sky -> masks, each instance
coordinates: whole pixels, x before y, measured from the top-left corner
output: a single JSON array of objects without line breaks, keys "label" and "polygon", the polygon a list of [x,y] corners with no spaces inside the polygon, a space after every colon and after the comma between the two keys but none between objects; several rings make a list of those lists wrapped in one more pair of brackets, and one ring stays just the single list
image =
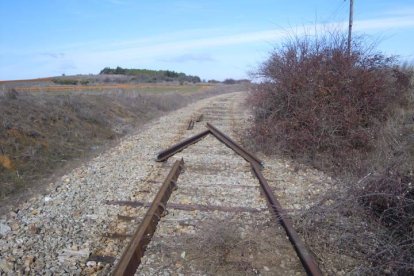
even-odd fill
[{"label": "sky", "polygon": [[[295,33],[300,34],[303,30],[318,29],[322,26],[333,26],[344,30],[348,27],[349,0],[206,0],[150,0],[0,0],[0,80],[21,79],[78,74],[96,74],[105,67],[141,68],[158,70],[167,69],[199,76],[203,79],[247,78],[268,57],[270,52],[279,46],[287,36]],[[402,61],[414,62],[414,0],[354,0],[354,35],[364,35],[368,40],[378,43],[377,49],[389,55],[398,55]]]}]

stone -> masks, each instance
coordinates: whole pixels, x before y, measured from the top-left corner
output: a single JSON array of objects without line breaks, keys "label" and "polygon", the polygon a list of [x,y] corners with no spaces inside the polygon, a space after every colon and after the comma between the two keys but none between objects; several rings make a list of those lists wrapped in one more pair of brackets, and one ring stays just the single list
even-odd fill
[{"label": "stone", "polygon": [[20,227],[18,223],[19,222],[14,221],[10,226],[12,231],[17,231]]},{"label": "stone", "polygon": [[12,210],[9,214],[10,217],[12,218],[16,218],[17,217],[17,213],[13,211]]},{"label": "stone", "polygon": [[11,273],[13,269],[13,264],[3,259],[1,260],[0,261],[0,272]]},{"label": "stone", "polygon": [[39,228],[36,224],[32,223],[34,224],[30,224],[28,228],[29,233],[32,234],[39,234],[40,232],[40,226]]},{"label": "stone", "polygon": [[30,267],[34,261],[35,260],[34,256],[28,255],[30,256],[26,256],[24,259],[24,266],[26,267]]},{"label": "stone", "polygon": [[97,265],[95,261],[89,261],[85,264],[89,267],[95,267]]},{"label": "stone", "polygon": [[0,235],[4,236],[5,235],[11,231],[11,229],[7,224],[1,223],[0,224]]}]

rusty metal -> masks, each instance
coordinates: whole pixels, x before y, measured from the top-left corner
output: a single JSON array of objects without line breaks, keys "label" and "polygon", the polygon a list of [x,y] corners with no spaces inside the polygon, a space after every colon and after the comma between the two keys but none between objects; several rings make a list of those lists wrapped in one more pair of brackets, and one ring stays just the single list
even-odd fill
[{"label": "rusty metal", "polygon": [[229,137],[220,131],[212,125],[209,123],[207,123],[207,127],[210,131],[210,133],[218,139],[237,153],[246,160],[251,163],[251,164],[256,163],[260,166],[262,166],[262,161],[254,155],[239,145]]},{"label": "rusty metal", "polygon": [[176,153],[181,151],[190,145],[196,143],[210,133],[209,129],[204,131],[196,135],[186,139],[181,142],[178,143],[165,150],[161,151],[158,155],[156,161],[160,162],[165,161],[170,157]]},{"label": "rusty metal", "polygon": [[188,130],[189,130],[193,129],[194,125],[194,120],[191,119],[189,122],[187,129]]},{"label": "rusty metal", "polygon": [[300,260],[308,275],[322,275],[322,274],[315,259],[311,253],[307,249],[303,243],[299,236],[294,229],[291,221],[282,207],[275,197],[269,185],[264,177],[261,172],[261,169],[257,163],[253,162],[251,165],[255,175],[256,175],[264,192],[266,198],[272,211],[279,222],[283,227],[289,239],[293,245],[296,252]]},{"label": "rusty metal", "polygon": [[[292,222],[285,211],[275,197],[270,187],[261,172],[262,165],[262,161],[239,145],[229,137],[220,131],[211,124],[207,123],[207,130],[197,135],[187,139],[160,153],[157,158],[157,161],[164,161],[177,152],[194,143],[210,133],[227,146],[233,150],[250,163],[254,173],[258,179],[272,212],[283,227],[299,258],[304,268],[308,275],[314,275],[318,276],[322,274],[313,255],[309,252],[294,229]],[[174,209],[187,210],[192,211],[196,210],[205,211],[234,211],[239,212],[242,210],[247,210],[247,208],[239,207],[229,207],[215,206],[195,205],[169,204],[168,207]],[[107,202],[111,204],[126,204],[124,205],[134,204],[131,206],[146,206],[146,203],[140,202]],[[253,209],[256,211],[261,211],[263,210]]]},{"label": "rusty metal", "polygon": [[111,264],[114,263],[114,262],[116,258],[112,256],[108,256],[94,255],[90,255],[87,260],[87,262],[90,261],[94,261],[98,263],[98,262]]},{"label": "rusty metal", "polygon": [[117,214],[117,218],[120,220],[125,221],[131,221],[136,219],[137,217],[130,216],[118,215]]},{"label": "rusty metal", "polygon": [[156,229],[159,220],[166,208],[166,204],[176,184],[176,182],[184,164],[183,158],[179,161],[176,161],[173,166],[163,184],[158,192],[140,225],[139,225],[132,238],[122,255],[120,260],[114,270],[113,275],[119,276],[126,275],[134,275],[141,261],[141,259]]},{"label": "rusty metal", "polygon": [[201,114],[197,117],[196,122],[201,122],[203,119],[203,114]]},{"label": "rusty metal", "polygon": [[[170,209],[180,210],[187,211],[195,211],[195,210],[207,212],[219,211],[226,212],[243,212],[256,213],[264,211],[261,209],[252,208],[237,206],[231,207],[233,206],[222,206],[212,205],[190,204],[168,203],[165,205]],[[147,202],[139,201],[106,201],[106,204],[123,206],[138,207],[149,207],[151,204]]]}]

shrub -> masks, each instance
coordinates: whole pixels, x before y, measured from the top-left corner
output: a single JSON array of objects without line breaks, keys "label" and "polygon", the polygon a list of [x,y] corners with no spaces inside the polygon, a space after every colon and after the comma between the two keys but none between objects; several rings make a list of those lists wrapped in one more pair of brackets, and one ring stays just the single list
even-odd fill
[{"label": "shrub", "polygon": [[19,94],[16,89],[12,88],[8,90],[7,90],[5,94],[6,98],[9,99],[13,100],[17,99],[17,98]]},{"label": "shrub", "polygon": [[345,36],[334,34],[323,38],[312,39],[308,37],[292,39],[273,52],[268,60],[262,64],[257,75],[262,81],[251,94],[250,100],[253,105],[255,116],[255,125],[251,132],[260,145],[268,150],[282,152],[294,157],[299,157],[314,161],[314,165],[318,165],[317,159],[330,158],[328,163],[334,169],[358,169],[359,163],[354,157],[364,155],[372,149],[378,127],[386,120],[392,106],[407,87],[405,74],[395,67],[395,59],[369,50],[360,43],[355,43],[352,53],[348,55]]},{"label": "shrub", "polygon": [[[317,245],[337,229],[340,237],[346,237],[348,246],[340,243],[342,238],[329,245],[348,255],[360,255],[369,266],[356,269],[364,274],[390,274],[411,275],[414,270],[414,205],[413,174],[414,154],[413,146],[414,120],[414,98],[412,84],[413,71],[397,66],[397,58],[385,56],[375,51],[373,47],[365,47],[361,38],[355,42],[349,55],[345,36],[334,33],[321,38],[304,37],[291,39],[271,53],[269,59],[262,64],[256,75],[260,81],[251,92],[249,99],[254,111],[254,124],[250,131],[251,136],[262,151],[273,153],[281,153],[308,163],[336,175],[345,183],[343,187],[333,187],[334,191],[326,196],[334,203],[326,204],[316,204],[311,211],[302,216],[302,231],[308,235],[307,243]],[[354,229],[365,229],[356,233]]]},{"label": "shrub", "polygon": [[51,80],[56,84],[65,85],[77,85],[79,83],[78,80],[74,79],[62,78],[55,78]]},{"label": "shrub", "polygon": [[237,82],[233,79],[226,79],[222,82],[225,84],[234,84]]}]

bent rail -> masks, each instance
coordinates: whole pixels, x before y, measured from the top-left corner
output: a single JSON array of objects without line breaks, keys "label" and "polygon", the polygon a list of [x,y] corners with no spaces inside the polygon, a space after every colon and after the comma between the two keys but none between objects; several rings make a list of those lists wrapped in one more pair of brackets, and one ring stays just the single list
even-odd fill
[{"label": "bent rail", "polygon": [[166,160],[173,155],[178,152],[181,151],[190,145],[195,143],[197,142],[210,133],[209,129],[204,131],[196,135],[186,139],[174,145],[167,149],[160,152],[157,156],[156,161],[158,162],[162,162]]},{"label": "bent rail", "polygon": [[236,143],[236,142],[209,123],[207,123],[207,127],[211,133],[213,135],[219,140],[229,147],[250,163],[256,163],[260,166],[262,166],[262,161],[254,155]]}]

